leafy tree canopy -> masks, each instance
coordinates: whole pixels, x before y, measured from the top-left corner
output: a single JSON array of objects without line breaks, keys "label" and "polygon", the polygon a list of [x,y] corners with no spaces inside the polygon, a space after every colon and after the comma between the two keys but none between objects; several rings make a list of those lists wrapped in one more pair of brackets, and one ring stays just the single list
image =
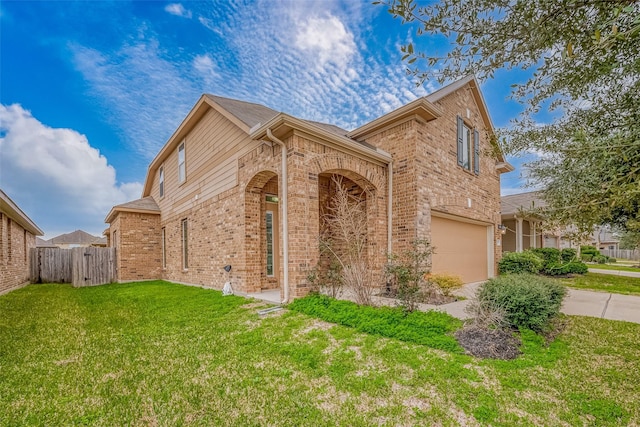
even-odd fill
[{"label": "leafy tree canopy", "polygon": [[620,240],[620,248],[625,249],[634,250],[640,248],[640,231],[633,231],[627,230],[622,232],[621,231]]},{"label": "leafy tree canopy", "polygon": [[[414,0],[381,1],[393,16],[418,25],[417,34],[441,34],[452,42],[451,50],[442,54],[417,51],[411,43],[402,48],[409,72],[418,77],[420,82],[434,77],[443,82],[474,73],[480,80],[493,77],[496,70],[517,68],[531,71],[531,77],[524,83],[513,85],[512,96],[526,108],[508,129],[500,130],[507,154],[518,155],[532,152],[539,155],[538,160],[528,164],[528,184],[543,186],[548,212],[556,221],[573,224],[585,231],[595,224],[611,223],[626,229],[640,229],[640,2],[629,0],[442,0],[423,6],[417,6]],[[544,109],[561,112],[558,118],[547,124],[538,123],[535,115]]]}]

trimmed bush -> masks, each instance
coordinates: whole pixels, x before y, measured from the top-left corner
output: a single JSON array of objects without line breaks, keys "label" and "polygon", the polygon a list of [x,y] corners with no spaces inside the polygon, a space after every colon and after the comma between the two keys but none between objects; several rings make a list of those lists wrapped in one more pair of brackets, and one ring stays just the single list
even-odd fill
[{"label": "trimmed bush", "polygon": [[529,274],[512,274],[491,279],[483,284],[478,290],[476,297],[480,304],[489,308],[494,307],[502,308],[505,314],[505,319],[512,328],[527,328],[538,332],[543,330],[551,318],[558,315],[562,301],[566,293],[566,288],[554,280]]},{"label": "trimmed bush", "polygon": [[506,252],[498,264],[500,274],[509,273],[530,273],[535,274],[539,272],[543,265],[542,259],[533,253],[528,251],[520,253],[514,252]]},{"label": "trimmed bush", "polygon": [[553,248],[536,248],[534,249],[529,249],[528,251],[532,252],[543,260],[543,270],[548,265],[552,263],[559,262],[561,261],[561,253],[559,249]]},{"label": "trimmed bush", "polygon": [[569,262],[574,261],[577,259],[577,250],[575,249],[569,248],[565,248],[561,250],[560,255],[561,261],[565,262]]},{"label": "trimmed bush", "polygon": [[582,262],[578,261],[573,261],[568,264],[569,268],[569,269],[568,273],[577,274],[585,274],[589,271],[587,265]]},{"label": "trimmed bush", "polygon": [[544,273],[551,276],[573,274],[584,274],[588,272],[588,267],[583,262],[575,260],[577,261],[567,262],[566,263],[560,262],[552,263],[546,266],[544,270]]},{"label": "trimmed bush", "polygon": [[580,249],[581,254],[584,255],[591,255],[593,256],[600,255],[600,253],[598,249],[596,247],[592,246],[581,246]]},{"label": "trimmed bush", "polygon": [[616,263],[617,261],[617,259],[612,257],[609,257],[608,259],[608,263]]},{"label": "trimmed bush", "polygon": [[593,257],[592,261],[598,264],[606,264],[608,260],[608,257],[603,255],[597,255]]},{"label": "trimmed bush", "polygon": [[581,254],[581,260],[585,262],[592,262],[593,258],[593,255],[589,254]]}]

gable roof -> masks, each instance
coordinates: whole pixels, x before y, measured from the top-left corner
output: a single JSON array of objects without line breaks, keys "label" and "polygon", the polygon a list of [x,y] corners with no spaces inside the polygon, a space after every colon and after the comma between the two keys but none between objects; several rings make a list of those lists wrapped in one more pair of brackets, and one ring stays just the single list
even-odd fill
[{"label": "gable roof", "polygon": [[[379,161],[389,161],[391,155],[362,141],[365,136],[384,128],[395,122],[412,117],[418,117],[428,122],[442,116],[443,110],[434,103],[466,86],[471,89],[484,122],[492,135],[493,126],[476,78],[471,75],[444,87],[425,97],[419,98],[364,125],[349,132],[335,125],[302,119],[272,109],[263,105],[204,93],[170,138],[149,165],[143,190],[143,196],[150,194],[152,185],[151,178],[163,162],[209,109],[213,108],[254,139],[264,138],[267,128],[275,132],[275,127],[280,126],[288,130],[295,128],[307,131],[322,138],[328,138],[338,146],[363,156],[368,156]],[[492,138],[491,142],[497,149],[499,163],[497,167],[500,172],[512,171],[513,167],[506,162],[497,141]]]},{"label": "gable roof", "polygon": [[443,112],[440,108],[429,101],[424,97],[415,100],[378,118],[355,129],[348,133],[349,137],[355,139],[361,139],[370,134],[386,127],[395,122],[414,116],[419,117],[426,121],[430,121],[442,116]]},{"label": "gable roof", "polygon": [[529,210],[539,208],[543,208],[547,205],[542,198],[540,191],[531,191],[533,192],[528,192],[504,196],[501,197],[501,216],[513,216],[522,210]]},{"label": "gable roof", "polygon": [[435,119],[441,116],[443,112],[441,108],[435,103],[446,97],[467,86],[468,86],[477,105],[481,116],[486,128],[492,136],[490,141],[497,149],[497,157],[500,163],[497,165],[499,172],[506,172],[514,170],[513,166],[506,162],[502,150],[497,141],[493,138],[494,132],[494,127],[488,109],[477,80],[474,75],[470,75],[447,85],[424,97],[415,100],[408,104],[382,116],[377,119],[349,132],[348,136],[356,139],[365,137],[370,134],[386,127],[397,121],[405,119],[412,115],[416,115],[427,121]]},{"label": "gable roof", "polygon": [[90,244],[95,242],[101,239],[101,237],[94,236],[82,230],[77,230],[70,233],[63,234],[52,238],[47,241],[48,243],[56,245],[57,244]]},{"label": "gable roof", "polygon": [[160,208],[151,196],[140,198],[129,202],[114,206],[110,211],[105,219],[105,223],[111,223],[117,213],[122,212],[127,212],[151,214],[160,214]]},{"label": "gable roof", "polygon": [[251,128],[260,123],[264,123],[276,116],[278,112],[268,107],[259,104],[222,97],[209,94],[203,95],[216,103],[229,113],[236,117],[250,128]]},{"label": "gable roof", "polygon": [[43,231],[32,221],[4,191],[0,189],[0,212],[6,215],[21,226],[23,228],[36,236],[40,236],[44,235]]},{"label": "gable roof", "polygon": [[462,88],[468,85],[472,92],[472,94],[475,100],[486,127],[492,132],[494,128],[492,121],[489,114],[488,109],[481,91],[480,91],[478,82],[474,75],[470,75],[443,87],[427,96],[426,99],[433,103],[435,103]]}]

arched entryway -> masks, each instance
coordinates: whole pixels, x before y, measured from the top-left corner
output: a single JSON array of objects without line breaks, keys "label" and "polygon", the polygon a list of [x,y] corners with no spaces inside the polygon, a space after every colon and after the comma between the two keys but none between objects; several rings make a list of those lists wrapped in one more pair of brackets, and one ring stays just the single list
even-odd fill
[{"label": "arched entryway", "polygon": [[[317,266],[320,274],[326,273],[329,269],[341,268],[347,263],[362,262],[371,267],[372,271],[378,271],[380,258],[380,236],[376,236],[378,217],[378,212],[376,200],[376,188],[367,180],[355,172],[341,169],[323,171],[318,176],[318,234],[320,243]],[[326,241],[331,247],[327,248]]]},{"label": "arched entryway", "polygon": [[245,246],[246,268],[246,292],[253,293],[279,289],[281,285],[280,281],[282,269],[281,256],[281,239],[280,232],[281,228],[278,177],[276,173],[271,171],[264,171],[255,175],[248,184],[245,191]]}]

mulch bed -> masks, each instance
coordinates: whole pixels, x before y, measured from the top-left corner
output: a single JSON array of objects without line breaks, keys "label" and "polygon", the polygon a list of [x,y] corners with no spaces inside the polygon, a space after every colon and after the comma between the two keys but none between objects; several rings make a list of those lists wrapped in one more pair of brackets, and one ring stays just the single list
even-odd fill
[{"label": "mulch bed", "polygon": [[482,328],[475,326],[468,326],[456,332],[455,337],[468,354],[481,358],[501,359],[506,360],[514,359],[521,354],[520,348],[521,342],[511,331],[499,329],[492,329]]}]

